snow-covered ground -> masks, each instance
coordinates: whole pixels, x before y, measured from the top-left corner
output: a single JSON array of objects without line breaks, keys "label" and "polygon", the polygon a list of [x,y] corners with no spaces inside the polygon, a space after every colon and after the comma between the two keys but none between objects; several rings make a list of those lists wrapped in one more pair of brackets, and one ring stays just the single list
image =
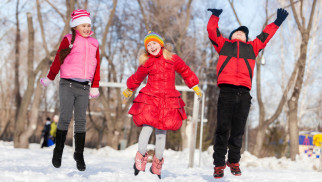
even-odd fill
[{"label": "snow-covered ground", "polygon": [[[99,150],[85,148],[85,160],[87,167],[86,171],[81,172],[76,169],[75,162],[72,157],[73,152],[71,147],[65,146],[61,168],[57,169],[51,165],[52,147],[41,149],[39,144],[31,144],[29,149],[13,149],[13,142],[6,142],[0,141],[0,182],[16,182],[20,181],[37,182],[86,182],[90,181],[95,182],[146,182],[160,181],[156,175],[152,175],[147,169],[146,172],[140,172],[138,176],[134,176],[133,172],[133,168],[134,157],[137,149],[137,145],[131,146],[125,150],[119,151],[106,147]],[[272,157],[268,158],[259,159],[247,152],[242,155],[241,163],[242,175],[237,177],[232,175],[227,167],[224,178],[215,180],[213,176],[212,154],[211,150],[202,153],[202,160],[201,167],[198,167],[198,151],[196,152],[195,163],[197,167],[193,168],[188,168],[188,161],[189,151],[178,152],[170,150],[166,150],[164,154],[165,161],[162,173],[162,181],[170,182],[192,182],[221,181],[228,182],[232,181],[251,182],[292,182],[296,181],[305,182],[322,182],[322,172],[315,171],[319,165],[319,160],[306,157],[306,156],[298,156],[297,160],[293,162],[286,158],[278,159]],[[152,163],[147,163],[148,170]],[[152,144],[147,148],[153,148]]]}]

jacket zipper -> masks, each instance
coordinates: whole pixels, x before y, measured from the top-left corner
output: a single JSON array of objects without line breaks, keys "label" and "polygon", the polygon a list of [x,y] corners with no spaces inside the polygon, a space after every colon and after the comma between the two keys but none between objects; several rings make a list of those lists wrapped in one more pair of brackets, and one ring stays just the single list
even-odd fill
[{"label": "jacket zipper", "polygon": [[88,65],[87,67],[88,59],[88,39],[86,39],[86,45],[85,43],[86,47],[85,46],[86,50],[85,53],[86,51],[84,66],[85,66],[84,69],[85,73],[84,76],[85,74],[85,79],[87,79],[87,69]]},{"label": "jacket zipper", "polygon": [[237,85],[239,85],[239,81],[238,77],[239,73],[239,41],[237,41]]}]

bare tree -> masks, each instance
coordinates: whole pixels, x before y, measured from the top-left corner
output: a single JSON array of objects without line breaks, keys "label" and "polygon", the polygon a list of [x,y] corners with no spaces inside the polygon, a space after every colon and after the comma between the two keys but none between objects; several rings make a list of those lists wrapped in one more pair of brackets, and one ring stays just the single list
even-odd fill
[{"label": "bare tree", "polygon": [[24,137],[22,134],[24,131],[26,123],[21,121],[26,118],[21,115],[25,115],[27,111],[27,107],[28,107],[33,90],[34,86],[33,81],[34,83],[34,76],[32,76],[33,72],[33,68],[34,52],[34,30],[33,26],[32,17],[30,13],[27,13],[28,29],[29,34],[28,37],[28,83],[27,90],[25,93],[24,98],[26,98],[27,99],[23,99],[18,111],[15,134],[14,141],[14,146],[17,147],[27,148],[29,143],[28,140],[29,138]]},{"label": "bare tree", "polygon": [[[34,39],[32,35],[34,31],[33,28],[31,15],[28,15],[29,44],[28,47],[28,84],[21,103],[17,111],[18,113],[16,121],[15,131],[14,138],[14,148],[29,148],[29,139],[32,134],[32,131],[36,130],[35,124],[37,121],[38,109],[33,110],[32,119],[30,123],[27,123],[26,116],[31,99],[34,94],[40,95],[40,86],[38,81],[36,85],[36,92],[34,92],[34,87],[37,76],[39,72],[43,71],[42,75],[45,75],[44,71],[47,70],[50,62],[53,58],[59,45],[59,41],[53,50],[49,52],[47,49],[46,55],[37,66],[34,70],[33,68],[34,52]],[[60,36],[60,41],[63,35],[65,34],[69,27],[70,13],[74,8],[76,2],[66,0],[67,9],[66,14],[66,18],[64,19],[65,25],[64,29]],[[41,98],[35,95],[33,101],[34,103],[33,108],[39,108],[39,99]],[[39,19],[40,26],[42,30],[43,28],[42,21]],[[46,42],[44,34],[42,37],[44,42]],[[39,9],[39,1],[37,0],[37,6]],[[41,32],[44,33],[44,31]]]},{"label": "bare tree", "polygon": [[296,10],[293,0],[290,0],[291,6],[296,23],[299,31],[300,31],[301,37],[300,55],[298,59],[298,73],[296,78],[295,85],[293,89],[291,97],[288,101],[288,107],[289,111],[288,112],[289,117],[288,118],[289,127],[290,141],[290,148],[291,160],[295,161],[296,154],[299,154],[298,139],[299,134],[298,127],[298,102],[299,98],[302,88],[307,58],[307,51],[308,43],[310,39],[310,35],[312,26],[312,22],[314,17],[314,13],[317,1],[318,0],[313,0],[309,20],[306,26],[306,20],[303,13],[303,8],[304,4],[303,0],[301,0],[299,6],[299,10]]}]

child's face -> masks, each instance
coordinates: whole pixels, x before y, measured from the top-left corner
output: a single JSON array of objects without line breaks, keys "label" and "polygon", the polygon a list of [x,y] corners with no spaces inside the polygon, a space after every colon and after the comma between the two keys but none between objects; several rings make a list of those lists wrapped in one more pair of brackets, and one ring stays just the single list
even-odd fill
[{"label": "child's face", "polygon": [[231,40],[237,39],[242,41],[246,42],[246,34],[242,31],[237,31],[233,33]]},{"label": "child's face", "polygon": [[81,36],[85,37],[85,38],[89,36],[91,32],[91,24],[85,23],[83,24],[81,24],[75,27],[75,31],[76,29],[81,35]]},{"label": "child's face", "polygon": [[154,41],[152,41],[147,44],[147,49],[148,53],[155,56],[159,53],[161,49],[161,45],[158,43]]}]

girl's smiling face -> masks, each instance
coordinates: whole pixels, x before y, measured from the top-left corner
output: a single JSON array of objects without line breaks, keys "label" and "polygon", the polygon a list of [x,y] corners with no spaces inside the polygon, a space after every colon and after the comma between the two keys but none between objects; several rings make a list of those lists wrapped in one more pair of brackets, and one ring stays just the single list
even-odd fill
[{"label": "girl's smiling face", "polygon": [[74,29],[80,33],[81,35],[82,36],[86,38],[86,37],[90,36],[91,30],[91,24],[85,23],[83,24],[81,24],[75,27]]},{"label": "girl's smiling face", "polygon": [[148,53],[155,56],[159,53],[161,49],[161,45],[158,43],[154,41],[152,41],[147,44],[147,49]]}]

